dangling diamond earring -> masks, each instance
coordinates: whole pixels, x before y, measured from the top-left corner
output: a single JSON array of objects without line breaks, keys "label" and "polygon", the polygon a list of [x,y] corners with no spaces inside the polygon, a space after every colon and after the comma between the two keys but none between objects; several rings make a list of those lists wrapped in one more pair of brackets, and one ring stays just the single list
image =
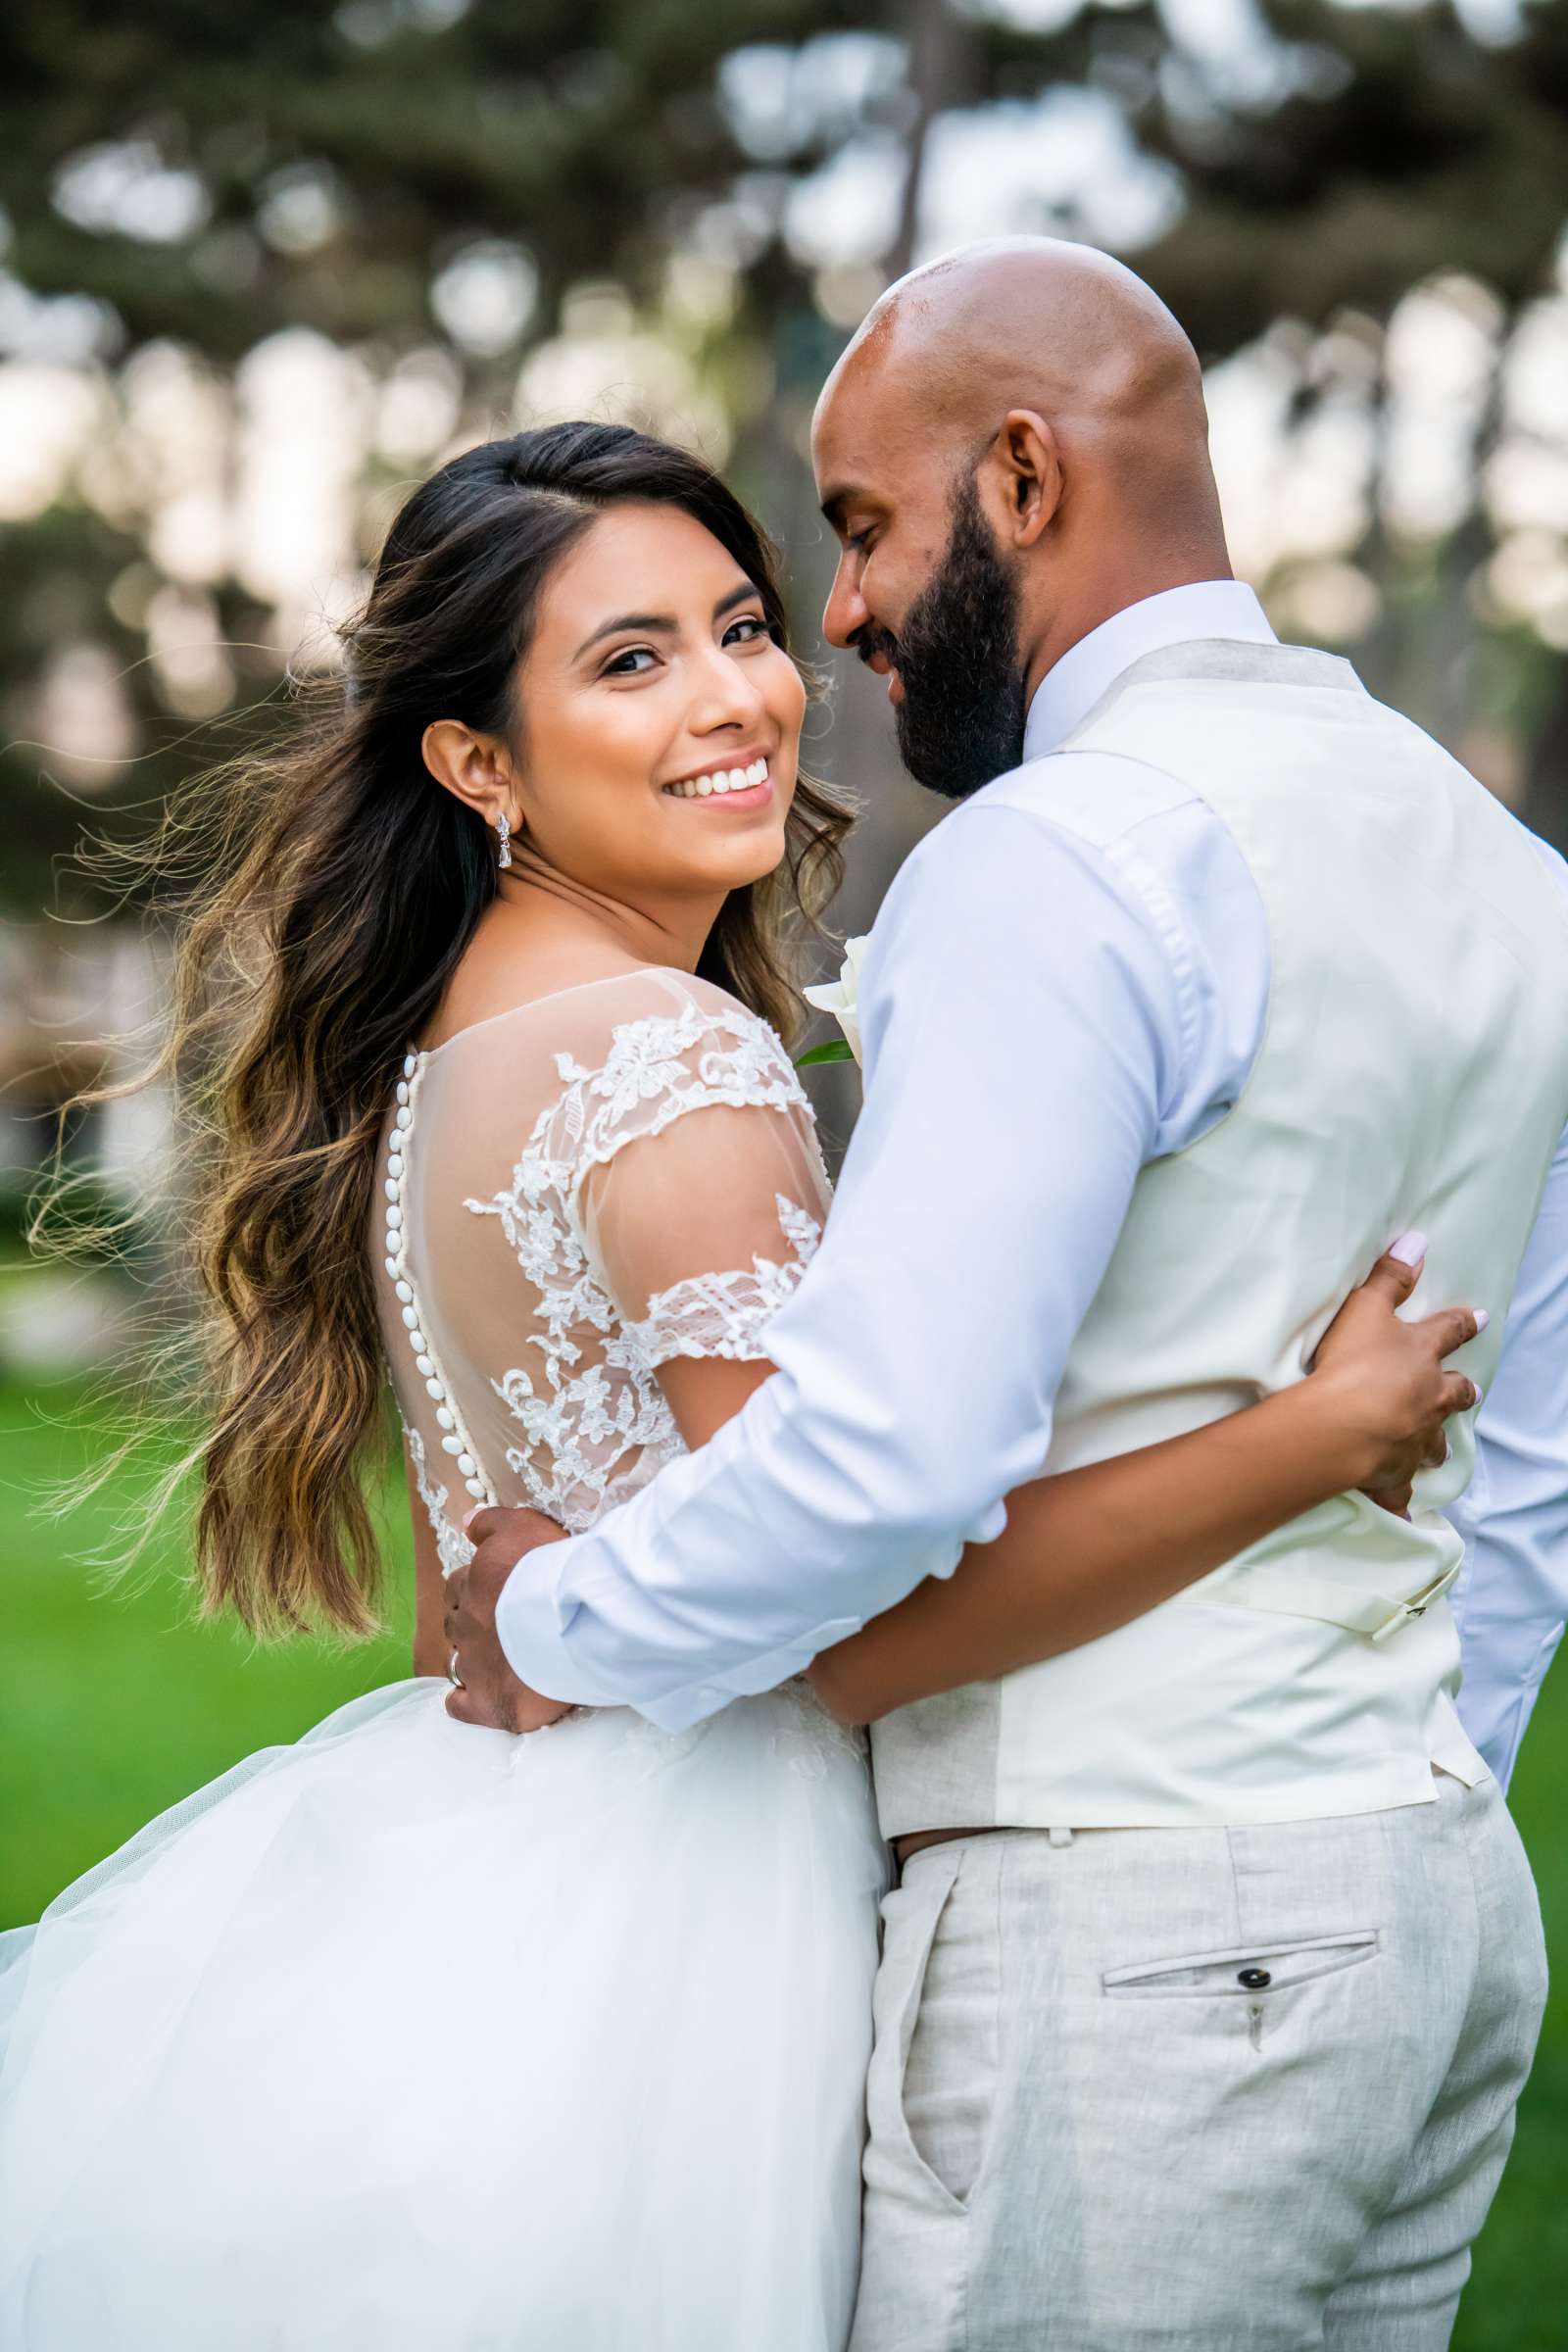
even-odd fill
[{"label": "dangling diamond earring", "polygon": [[496,825],[499,846],[498,855],[498,868],[503,869],[509,868],[512,863],[512,857],[510,844],[511,828],[506,812],[502,811],[497,814]]}]

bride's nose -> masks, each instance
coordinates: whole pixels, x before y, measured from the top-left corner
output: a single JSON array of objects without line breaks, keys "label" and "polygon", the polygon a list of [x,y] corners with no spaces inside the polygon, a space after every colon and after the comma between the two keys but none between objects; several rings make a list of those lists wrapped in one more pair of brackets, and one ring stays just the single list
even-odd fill
[{"label": "bride's nose", "polygon": [[751,727],[765,713],[765,701],[756,681],[732,656],[715,647],[707,655],[694,681],[693,701],[687,716],[690,732],[700,735],[730,724]]}]

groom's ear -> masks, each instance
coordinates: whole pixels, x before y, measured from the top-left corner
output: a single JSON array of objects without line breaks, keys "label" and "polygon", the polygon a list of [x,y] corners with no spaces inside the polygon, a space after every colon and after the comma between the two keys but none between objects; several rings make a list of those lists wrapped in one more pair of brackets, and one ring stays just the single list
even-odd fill
[{"label": "groom's ear", "polygon": [[1006,414],[981,470],[989,476],[990,504],[1004,546],[1019,552],[1033,546],[1045,532],[1059,506],[1062,492],[1062,471],[1057,442],[1051,426],[1038,413],[1017,409]]}]

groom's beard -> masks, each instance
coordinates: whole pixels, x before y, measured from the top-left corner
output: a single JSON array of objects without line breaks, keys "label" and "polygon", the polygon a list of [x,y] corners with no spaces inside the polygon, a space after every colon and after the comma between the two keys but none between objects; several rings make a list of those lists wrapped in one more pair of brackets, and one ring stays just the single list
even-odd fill
[{"label": "groom's beard", "polygon": [[988,530],[971,478],[956,494],[951,539],[925,589],[912,604],[898,636],[871,626],[861,633],[857,649],[864,660],[882,650],[896,666],[905,694],[895,712],[900,756],[916,781],[947,798],[962,800],[1022,761],[1026,697],[1018,651],[1018,592],[1014,574],[1004,562]]}]

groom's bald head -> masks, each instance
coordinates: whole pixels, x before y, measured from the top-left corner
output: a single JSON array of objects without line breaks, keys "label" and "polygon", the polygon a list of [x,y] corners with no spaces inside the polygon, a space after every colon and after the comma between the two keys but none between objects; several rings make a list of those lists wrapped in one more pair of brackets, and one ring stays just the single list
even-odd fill
[{"label": "groom's bald head", "polygon": [[[1105,255],[1055,239],[1022,238],[971,246],[907,274],[880,298],[835,368],[818,402],[811,440],[820,499],[845,547],[823,623],[829,637],[901,673],[901,737],[932,717],[969,745],[1005,668],[1012,674],[1012,703],[998,722],[1012,744],[1027,695],[1059,655],[1109,613],[1166,587],[1230,573],[1207,447],[1200,370],[1194,348],[1164,304],[1132,272]],[[961,663],[975,709],[955,710],[957,677],[945,674],[941,646],[926,642],[930,623],[962,627]],[[948,757],[939,744],[925,747],[928,766]]]}]

